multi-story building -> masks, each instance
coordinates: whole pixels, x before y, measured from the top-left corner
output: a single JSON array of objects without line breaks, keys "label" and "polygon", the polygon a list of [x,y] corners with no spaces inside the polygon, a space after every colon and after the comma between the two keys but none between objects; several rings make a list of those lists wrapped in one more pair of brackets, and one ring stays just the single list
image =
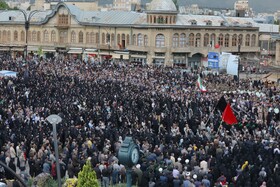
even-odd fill
[{"label": "multi-story building", "polygon": [[[41,49],[45,52],[68,52],[68,54],[90,54],[102,57],[111,55],[113,59],[126,59],[132,61],[139,61],[150,64],[154,63],[159,64],[163,64],[167,66],[178,65],[193,67],[201,66],[204,58],[206,58],[209,51],[238,53],[242,55],[254,55],[260,52],[259,44],[259,28],[251,18],[244,18],[217,16],[193,15],[183,15],[178,13],[177,9],[172,0],[154,0],[149,4],[149,9],[144,13],[123,11],[82,11],[73,4],[59,3],[51,10],[35,13],[30,20],[30,27],[27,33],[28,51],[35,51]],[[0,40],[1,50],[6,50],[15,54],[24,50],[26,32],[24,15],[19,11],[5,11],[0,13]]]}]

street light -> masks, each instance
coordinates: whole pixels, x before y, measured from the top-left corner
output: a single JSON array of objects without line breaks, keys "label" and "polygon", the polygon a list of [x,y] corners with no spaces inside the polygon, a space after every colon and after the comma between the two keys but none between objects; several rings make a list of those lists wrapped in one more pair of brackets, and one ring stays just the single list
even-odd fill
[{"label": "street light", "polygon": [[56,167],[58,183],[58,187],[61,187],[61,178],[60,167],[58,151],[57,133],[56,126],[58,124],[62,121],[62,118],[59,116],[55,114],[53,114],[49,116],[45,119],[51,124],[52,124],[53,128],[54,147],[55,151],[56,163]]},{"label": "street light", "polygon": [[18,10],[22,13],[23,13],[25,21],[25,53],[24,51],[25,55],[24,53],[25,58],[27,57],[27,53],[28,41],[28,31],[30,27],[30,23],[32,16],[36,13],[41,11],[37,10],[34,10],[30,12],[29,11],[29,15],[25,10],[19,9]]}]

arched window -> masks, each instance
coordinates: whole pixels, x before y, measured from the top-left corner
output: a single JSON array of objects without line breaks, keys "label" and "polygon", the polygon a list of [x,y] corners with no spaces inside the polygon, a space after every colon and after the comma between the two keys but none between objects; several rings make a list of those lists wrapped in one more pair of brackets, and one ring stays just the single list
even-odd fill
[{"label": "arched window", "polygon": [[91,32],[90,34],[89,43],[91,44],[95,43],[94,42],[95,35],[94,32]]},{"label": "arched window", "polygon": [[18,31],[14,31],[14,41],[18,41]]},{"label": "arched window", "polygon": [[216,43],[216,36],[213,32],[213,34],[211,34],[211,41],[210,42],[211,46],[214,46]]},{"label": "arched window", "polygon": [[218,40],[218,44],[221,46],[223,46],[224,41],[224,37],[223,34],[220,34]]},{"label": "arched window", "polygon": [[185,33],[181,33],[180,36],[180,47],[182,48],[187,46],[186,43],[186,34]]},{"label": "arched window", "polygon": [[245,46],[250,46],[250,35],[248,33],[246,36],[245,42]]},{"label": "arched window", "polygon": [[238,37],[238,45],[242,46],[243,44],[243,35],[241,33]]},{"label": "arched window", "polygon": [[90,33],[88,32],[86,32],[86,42],[87,44],[90,43]]},{"label": "arched window", "polygon": [[204,35],[204,47],[208,47],[209,43],[209,34],[207,33],[205,34]]},{"label": "arched window", "polygon": [[121,45],[120,38],[120,34],[117,34],[117,44],[120,45]]},{"label": "arched window", "polygon": [[251,38],[251,47],[255,47],[256,45],[256,35],[254,33]]},{"label": "arched window", "polygon": [[124,32],[121,36],[121,41],[120,45],[118,44],[120,47],[120,48],[124,49],[126,46],[126,38]]},{"label": "arched window", "polygon": [[237,46],[237,35],[235,33],[232,37],[232,46]]},{"label": "arched window", "polygon": [[37,42],[41,42],[41,32],[39,31],[37,31]]},{"label": "arched window", "polygon": [[194,45],[194,35],[195,34],[191,33],[189,35],[189,45],[193,47]]},{"label": "arched window", "polygon": [[131,35],[127,34],[127,38],[126,43],[128,46],[130,43],[130,36]]},{"label": "arched window", "polygon": [[165,22],[164,18],[162,17],[164,16],[159,16],[157,22],[157,23],[161,24]]},{"label": "arched window", "polygon": [[201,34],[199,33],[198,33],[196,35],[195,43],[195,47],[200,47],[201,43],[200,45],[201,38]]},{"label": "arched window", "polygon": [[[67,38],[67,31],[60,31],[59,34],[59,42],[62,43],[67,43],[68,39]],[[51,38],[54,34],[55,37],[55,31],[52,31],[51,36],[52,34]],[[53,38],[51,39],[56,39],[54,38]]]},{"label": "arched window", "polygon": [[81,30],[79,33],[79,43],[83,43],[83,32]]},{"label": "arched window", "polygon": [[162,34],[158,34],[156,35],[155,46],[158,47],[164,47],[165,45],[165,36]]},{"label": "arched window", "polygon": [[31,41],[31,35],[32,35],[31,31],[28,31],[28,41]]},{"label": "arched window", "polygon": [[5,29],[3,32],[3,35],[2,39],[3,37],[3,42],[6,42],[7,40],[7,31]]},{"label": "arched window", "polygon": [[75,31],[72,31],[71,34],[71,43],[76,43],[76,35]]},{"label": "arched window", "polygon": [[36,42],[36,35],[37,35],[36,31],[33,31],[32,34],[32,42]]},{"label": "arched window", "polygon": [[45,30],[43,34],[44,35],[43,40],[45,42],[49,42],[49,34],[47,30]]},{"label": "arched window", "polygon": [[107,33],[106,36],[106,44],[109,45],[110,45],[111,37],[110,33]]},{"label": "arched window", "polygon": [[207,26],[212,26],[212,21],[208,20],[206,23]]},{"label": "arched window", "polygon": [[139,46],[143,46],[143,36],[140,32],[137,36],[137,45]]},{"label": "arched window", "polygon": [[144,37],[144,46],[148,46],[148,36],[146,34]]},{"label": "arched window", "polygon": [[[56,42],[56,32],[53,30],[51,33],[51,42]],[[67,38],[65,38],[65,39],[67,43]],[[66,36],[67,36],[67,35],[66,34]]]},{"label": "arched window", "polygon": [[96,43],[99,44],[100,44],[99,35],[99,33],[96,33]]},{"label": "arched window", "polygon": [[21,42],[24,42],[25,40],[25,32],[23,31],[21,31]]},{"label": "arched window", "polygon": [[197,21],[195,20],[191,20],[191,25],[197,25]]},{"label": "arched window", "polygon": [[173,36],[172,42],[173,40],[172,45],[172,47],[176,47],[175,48],[179,46],[179,36],[176,32]]},{"label": "arched window", "polygon": [[225,37],[225,42],[224,46],[227,47],[229,47],[229,34],[226,34]]},{"label": "arched window", "polygon": [[137,41],[136,40],[136,36],[137,35],[133,34],[132,43],[132,45],[137,45],[136,43]]},{"label": "arched window", "polygon": [[115,36],[113,32],[111,35],[111,41],[110,41],[112,46],[115,46]]},{"label": "arched window", "polygon": [[103,45],[104,43],[105,45],[105,33],[102,33],[102,41],[101,39]]},{"label": "arched window", "polygon": [[8,31],[7,33],[8,37],[7,35],[7,41],[10,42],[11,40],[11,31]]}]

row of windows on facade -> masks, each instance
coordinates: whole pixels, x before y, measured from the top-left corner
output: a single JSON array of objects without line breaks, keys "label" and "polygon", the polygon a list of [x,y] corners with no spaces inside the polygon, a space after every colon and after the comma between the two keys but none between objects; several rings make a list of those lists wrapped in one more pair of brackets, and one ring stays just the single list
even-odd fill
[{"label": "row of windows on facade", "polygon": [[175,14],[174,16],[170,16],[154,15],[148,15],[147,17],[148,23],[152,23],[167,24],[175,24],[176,22],[176,18]]},{"label": "row of windows on facade", "polygon": [[[227,47],[234,46],[238,46],[238,45],[242,46],[244,45],[250,47],[248,46],[255,47],[256,45],[256,40],[257,38],[255,34],[249,35],[251,34],[246,34],[245,37],[245,44],[243,41],[243,34],[233,34],[231,38],[230,39],[230,34],[219,34],[218,36],[214,33],[210,35],[209,33],[204,34],[203,39],[203,44],[201,43],[202,41],[202,36],[200,33],[194,34],[195,33],[191,33],[187,36],[184,32],[179,35],[180,34],[176,33],[173,35],[172,42],[172,47],[185,47],[189,46],[196,47],[209,47],[209,45],[213,45],[218,44],[221,46]],[[156,36],[156,46],[158,47],[165,46],[165,38],[163,34],[160,34]]]},{"label": "row of windows on facade", "polygon": [[[170,16],[154,15],[148,15],[147,17],[148,23],[163,24],[175,24],[176,22],[176,16]],[[203,22],[205,22],[205,26],[212,26],[213,24],[213,22],[211,20],[207,20]],[[191,25],[197,25],[197,21],[193,19],[188,21],[190,24]],[[220,26],[224,26],[226,24],[225,21],[221,21],[220,24]],[[251,22],[247,22],[246,25],[251,26],[252,26],[252,24]],[[233,25],[239,25],[240,23],[236,21],[236,22],[233,23]]]},{"label": "row of windows on facade", "polygon": [[[202,39],[202,35],[199,33],[195,34],[191,32],[188,36],[184,33],[179,34],[175,33],[172,39],[172,47],[185,47],[189,46],[198,47],[209,47],[209,43],[213,45],[218,44],[225,47],[229,47],[231,41],[231,46],[243,45],[243,34],[236,34],[232,35],[231,40],[229,34],[219,34],[217,37],[216,34],[211,34],[206,33],[203,37],[203,46],[201,43]],[[132,45],[139,46],[148,46],[148,36],[140,33],[138,35],[134,34],[132,38]],[[109,34],[101,33],[101,43],[106,44],[115,45],[115,34]],[[99,33],[87,32],[86,35],[86,43],[94,44],[95,43],[99,43]],[[28,31],[28,41],[37,42],[41,42],[41,31]],[[255,34],[246,34],[245,37],[245,46],[255,47],[257,38]],[[78,34],[78,41],[76,32],[72,31],[71,34],[71,43],[84,43],[84,34],[81,30]],[[157,34],[155,40],[155,47],[165,47],[165,36],[162,34]],[[121,34],[117,34],[117,45],[121,45],[124,41],[129,46],[130,35]],[[11,31],[5,31],[0,32],[0,41],[5,42],[11,42]],[[65,31],[61,31],[59,34],[59,42],[64,43],[68,43],[68,33]],[[23,31],[20,32],[20,40],[18,35],[18,31],[14,31],[14,41],[18,41],[25,42],[25,32]],[[43,35],[43,42],[49,42],[49,32],[44,30]],[[56,42],[56,33],[53,29],[50,34],[51,38],[50,42]]]}]

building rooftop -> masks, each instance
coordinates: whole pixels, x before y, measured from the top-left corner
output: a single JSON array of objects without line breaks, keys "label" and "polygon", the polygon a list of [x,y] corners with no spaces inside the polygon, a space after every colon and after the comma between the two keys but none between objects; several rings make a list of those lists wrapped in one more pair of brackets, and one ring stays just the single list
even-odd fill
[{"label": "building rooftop", "polygon": [[[222,25],[230,27],[258,27],[261,32],[278,32],[279,26],[270,24],[264,24],[256,23],[252,18],[236,17],[229,17],[220,15],[216,16],[202,15],[193,15],[177,14],[177,19],[176,24],[172,25],[158,24],[152,25],[147,23],[146,16],[147,18],[147,13],[142,13],[130,11],[84,11],[80,10],[77,6],[63,3],[59,3],[53,10],[44,11],[36,13],[32,17],[31,22],[34,24],[43,24],[47,22],[58,10],[60,6],[64,6],[68,9],[70,13],[77,22],[82,25],[105,25],[134,26],[163,26],[169,27],[176,26],[180,27],[191,26],[196,27],[196,26],[219,27]],[[20,23],[24,24],[24,17],[21,11],[15,10],[9,11],[0,11],[0,22],[6,22],[6,24],[16,24]],[[27,11],[27,14],[31,13]]]}]

